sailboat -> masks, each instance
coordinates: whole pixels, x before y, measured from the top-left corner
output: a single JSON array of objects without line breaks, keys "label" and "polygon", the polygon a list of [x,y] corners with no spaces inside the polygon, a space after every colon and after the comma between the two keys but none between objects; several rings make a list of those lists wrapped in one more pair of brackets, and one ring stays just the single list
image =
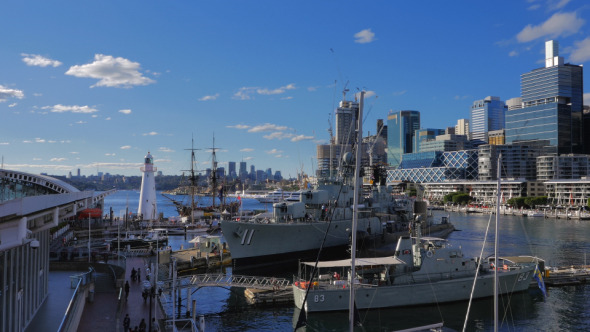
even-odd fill
[{"label": "sailboat", "polygon": [[[375,258],[357,258],[355,244],[353,239],[350,259],[334,261],[300,262],[299,272],[293,283],[293,294],[296,307],[307,312],[349,311],[349,322],[354,323],[354,308],[366,309],[424,305],[467,300],[471,297],[476,298],[491,297],[494,293],[507,294],[528,290],[536,265],[536,260],[513,259],[489,257],[485,259],[464,257],[460,247],[455,247],[445,239],[421,236],[420,221],[416,220],[417,225],[414,229],[415,237],[406,236],[399,239],[394,256]],[[504,286],[496,288],[495,284]]]}]

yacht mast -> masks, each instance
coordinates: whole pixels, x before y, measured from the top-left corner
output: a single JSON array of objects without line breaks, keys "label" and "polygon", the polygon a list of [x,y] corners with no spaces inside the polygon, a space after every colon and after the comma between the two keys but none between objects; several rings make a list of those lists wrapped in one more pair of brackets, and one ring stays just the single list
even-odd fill
[{"label": "yacht mast", "polygon": [[362,116],[364,97],[365,91],[361,91],[360,94],[359,113],[356,119],[357,123],[357,131],[355,164],[354,175],[354,187],[353,210],[353,214],[351,230],[351,271],[349,280],[350,286],[349,313],[349,328],[351,332],[354,332],[355,320],[355,282],[356,276],[355,265],[356,253],[357,231],[358,217],[359,195],[359,187],[363,184],[360,180],[360,165],[362,145]]},{"label": "yacht mast", "polygon": [[495,235],[494,255],[495,259],[494,278],[494,331],[497,332],[498,330],[498,270],[499,266],[498,247],[498,226],[500,211],[501,189],[501,154],[500,154],[497,161],[497,183],[496,212]]}]

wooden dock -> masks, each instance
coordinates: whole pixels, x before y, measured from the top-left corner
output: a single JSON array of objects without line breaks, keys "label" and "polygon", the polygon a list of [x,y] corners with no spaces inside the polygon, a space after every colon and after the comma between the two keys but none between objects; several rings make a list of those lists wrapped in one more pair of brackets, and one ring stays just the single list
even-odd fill
[{"label": "wooden dock", "polygon": [[546,285],[553,287],[584,284],[590,282],[590,270],[589,266],[583,266],[579,267],[573,266],[568,267],[570,268],[561,268],[545,269],[545,273],[544,280]]}]

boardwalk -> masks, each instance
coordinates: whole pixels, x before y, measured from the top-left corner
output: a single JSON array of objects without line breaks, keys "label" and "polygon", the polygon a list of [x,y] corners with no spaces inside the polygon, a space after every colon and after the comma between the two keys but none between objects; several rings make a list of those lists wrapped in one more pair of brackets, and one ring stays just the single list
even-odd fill
[{"label": "boardwalk", "polygon": [[[126,300],[124,291],[117,289],[113,286],[111,291],[105,290],[101,291],[97,290],[94,296],[94,301],[86,304],[78,330],[81,332],[90,332],[123,331],[123,319],[127,313],[131,319],[131,328],[137,327],[143,318],[148,326],[149,319],[149,297],[145,304],[142,295],[142,283],[145,279],[145,268],[150,258],[136,257],[128,257],[126,263],[126,276],[125,280],[128,280],[130,285],[130,293]],[[164,317],[163,313],[157,305],[154,305],[157,299],[154,298],[152,304],[152,316],[158,320]],[[141,278],[141,282],[136,281],[132,281],[130,276],[132,268],[136,269],[141,268],[142,273]],[[156,309],[154,314],[154,306]]]}]

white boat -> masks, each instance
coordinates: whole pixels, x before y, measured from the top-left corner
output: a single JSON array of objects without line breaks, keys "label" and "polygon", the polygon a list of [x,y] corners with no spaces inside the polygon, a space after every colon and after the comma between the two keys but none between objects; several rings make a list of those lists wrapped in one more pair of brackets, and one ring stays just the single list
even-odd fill
[{"label": "white boat", "polygon": [[530,210],[532,211],[528,211],[527,216],[530,217],[545,217],[545,213],[543,211],[535,210]]},{"label": "white boat", "polygon": [[278,189],[273,191],[269,192],[261,197],[257,198],[257,200],[261,203],[275,203],[283,201],[290,197],[294,193],[287,191],[285,191],[281,189]]}]

